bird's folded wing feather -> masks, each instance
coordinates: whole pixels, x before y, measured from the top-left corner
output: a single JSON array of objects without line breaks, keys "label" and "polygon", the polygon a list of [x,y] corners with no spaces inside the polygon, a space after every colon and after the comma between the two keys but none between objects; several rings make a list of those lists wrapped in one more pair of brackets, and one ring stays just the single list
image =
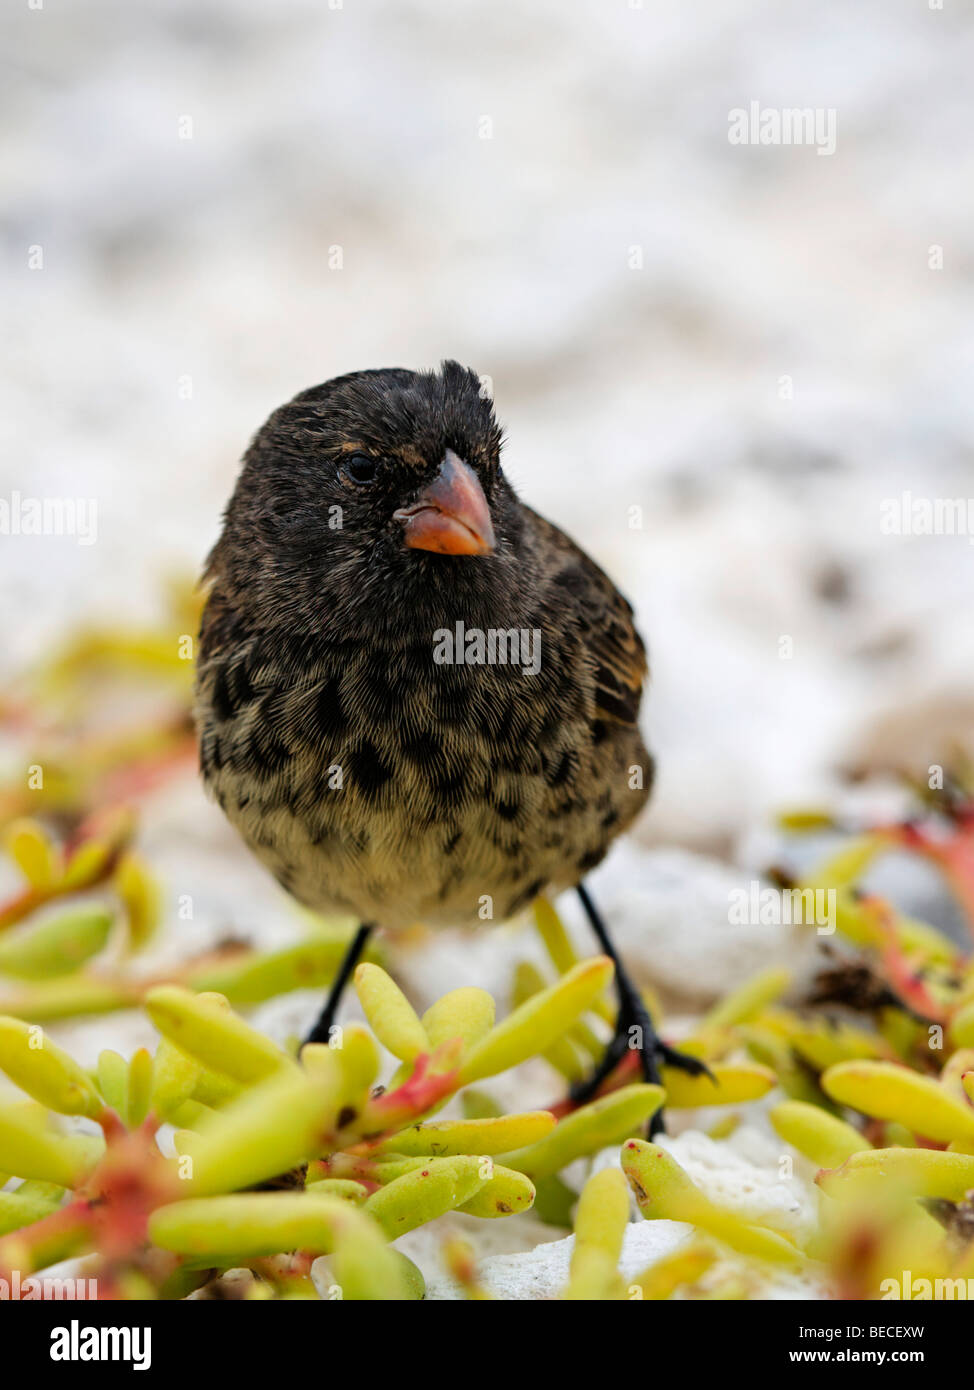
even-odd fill
[{"label": "bird's folded wing feather", "polygon": [[599,566],[558,528],[534,513],[547,575],[546,587],[574,609],[581,638],[594,665],[596,709],[601,717],[622,723],[636,724],[643,686],[648,672],[645,646],[634,624],[632,607]]}]

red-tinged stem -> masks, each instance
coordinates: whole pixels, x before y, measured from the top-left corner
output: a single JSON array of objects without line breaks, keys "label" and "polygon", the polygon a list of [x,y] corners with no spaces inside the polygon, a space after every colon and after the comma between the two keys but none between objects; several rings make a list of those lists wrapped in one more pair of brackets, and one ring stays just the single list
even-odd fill
[{"label": "red-tinged stem", "polygon": [[309,1279],[312,1266],[317,1256],[305,1251],[295,1251],[289,1255],[278,1257],[262,1257],[252,1261],[251,1268],[272,1283],[279,1284],[292,1280],[301,1281]]},{"label": "red-tinged stem", "polygon": [[56,895],[56,890],[27,887],[0,905],[0,932],[18,923],[36,909]]},{"label": "red-tinged stem", "polygon": [[313,1181],[331,1178],[352,1180],[360,1183],[371,1192],[377,1190],[381,1185],[376,1176],[374,1160],[368,1156],[375,1144],[371,1141],[347,1148],[327,1159],[316,1161],[320,1166],[320,1171],[316,1168],[317,1177],[311,1177]]},{"label": "red-tinged stem", "polygon": [[397,1089],[368,1102],[357,1126],[360,1131],[363,1126],[368,1130],[366,1143],[374,1143],[430,1110],[436,1103],[457,1089],[458,1070],[429,1074],[430,1056],[422,1053],[415,1061],[413,1074]]},{"label": "red-tinged stem", "polygon": [[115,1110],[106,1105],[97,1117],[97,1122],[101,1126],[107,1146],[120,1143],[131,1133],[138,1135],[149,1141],[154,1139],[162,1122],[151,1111],[135,1131],[129,1131]]},{"label": "red-tinged stem", "polygon": [[[48,886],[30,886],[22,890],[0,906],[0,932],[21,921],[39,907],[59,897],[76,893],[105,881],[113,872],[122,853],[127,846],[127,840],[113,848],[104,861],[90,877],[80,882],[66,885],[60,880]],[[85,843],[85,838],[74,842],[71,848],[65,850],[66,866],[70,865],[70,855]]]},{"label": "red-tinged stem", "polygon": [[921,826],[911,823],[892,828],[890,832],[902,847],[925,856],[940,868],[965,914],[969,930],[974,934],[974,816],[966,814],[958,818],[953,831],[947,839],[937,839]]},{"label": "red-tinged stem", "polygon": [[106,776],[103,786],[104,793],[114,798],[129,800],[142,798],[179,772],[184,764],[196,756],[196,739],[190,739],[173,750],[168,750],[156,757],[144,759],[127,768],[118,770]]},{"label": "red-tinged stem", "polygon": [[105,1106],[97,1118],[97,1122],[102,1129],[107,1146],[119,1142],[128,1132],[116,1111],[109,1106]]},{"label": "red-tinged stem", "polygon": [[97,1301],[122,1301],[122,1292],[120,1284],[115,1274],[109,1271],[106,1261],[95,1277],[97,1294]]},{"label": "red-tinged stem", "polygon": [[154,1139],[163,1122],[157,1117],[155,1113],[150,1111],[139,1128],[140,1132],[148,1139]]},{"label": "red-tinged stem", "polygon": [[954,894],[966,915],[968,928],[974,936],[974,836],[969,831],[962,836],[958,835],[948,846],[944,847],[940,859],[945,874],[953,890]]},{"label": "red-tinged stem", "polygon": [[[92,1235],[92,1213],[90,1204],[84,1199],[76,1199],[39,1220],[8,1235],[0,1243],[0,1274],[9,1281],[13,1266],[7,1262],[12,1258],[21,1272],[33,1272],[54,1261],[69,1258]],[[24,1264],[29,1265],[29,1271],[24,1270]]]},{"label": "red-tinged stem", "polygon": [[569,1095],[556,1102],[548,1104],[544,1107],[559,1119],[563,1118],[595,1100],[600,1098],[628,1084],[637,1077],[642,1078],[641,1061],[638,1051],[628,1051],[611,1073],[607,1076],[593,1096],[583,1102],[574,1101]]},{"label": "red-tinged stem", "polygon": [[886,976],[894,993],[917,1014],[930,1022],[942,1024],[947,1021],[947,1011],[944,1005],[933,997],[922,980],[912,972],[898,947],[890,942],[882,949],[881,958]]},{"label": "red-tinged stem", "polygon": [[883,942],[880,953],[883,969],[890,986],[895,994],[916,1013],[933,1022],[944,1023],[947,1018],[947,1010],[929,991],[924,982],[910,966],[897,939],[893,909],[885,900],[873,895],[864,895],[860,901],[861,908],[870,915]]},{"label": "red-tinged stem", "polygon": [[[114,842],[107,845],[105,856],[90,877],[64,888],[59,883],[54,891],[73,893],[99,884],[111,877],[124,853],[129,849],[132,837],[130,830]],[[76,854],[82,850],[93,837],[80,832],[77,837],[65,845],[66,873],[70,871],[72,860]]]},{"label": "red-tinged stem", "polygon": [[866,1121],[862,1128],[863,1135],[872,1147],[884,1147],[885,1131],[885,1121],[871,1118]]}]

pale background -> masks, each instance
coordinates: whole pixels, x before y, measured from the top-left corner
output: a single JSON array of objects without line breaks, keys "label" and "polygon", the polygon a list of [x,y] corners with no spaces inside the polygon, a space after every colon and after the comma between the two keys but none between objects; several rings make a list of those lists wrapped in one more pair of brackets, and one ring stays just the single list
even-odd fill
[{"label": "pale background", "polygon": [[[0,538],[4,672],[13,671],[81,617],[152,613],[162,573],[199,569],[248,438],[273,406],[305,386],[358,367],[432,364],[450,354],[490,376],[509,437],[507,469],[525,497],[590,548],[634,599],[655,667],[645,722],[661,765],[659,797],[641,835],[723,849],[782,803],[829,793],[837,765],[895,755],[918,767],[939,754],[944,726],[971,727],[973,550],[967,538],[893,539],[879,533],[879,502],[907,487],[919,495],[973,496],[974,214],[974,11],[957,0],[859,0],[679,3],[675,0],[538,0],[519,6],[465,0],[350,0],[334,11],[320,0],[145,0],[139,5],[20,1],[5,8],[2,174],[5,330],[0,341],[4,454],[0,493],[95,497],[99,506],[99,543]],[[730,146],[728,111],[749,103],[836,108],[837,151]],[[27,270],[29,246],[43,246],[44,270]],[[943,246],[944,270],[927,268],[932,244]],[[328,269],[328,247],[343,247],[343,269]],[[628,529],[631,505],[643,507],[643,530]],[[630,247],[642,246],[643,269],[629,268]],[[877,734],[886,711],[906,722]],[[794,400],[778,396],[784,375],[793,378]],[[780,637],[793,638],[793,658],[779,658]]]},{"label": "pale background", "polygon": [[[152,618],[166,573],[199,571],[249,436],[281,400],[338,372],[385,365],[425,367],[454,355],[490,377],[509,438],[506,468],[525,498],[583,542],[631,595],[651,647],[654,675],[644,720],[661,767],[658,793],[635,835],[594,875],[596,895],[635,977],[660,991],[668,1036],[680,1037],[679,1007],[696,1010],[774,960],[799,961],[815,949],[807,930],[729,925],[728,897],[779,853],[771,817],[780,806],[818,797],[848,814],[857,797],[888,796],[876,778],[850,797],[839,768],[923,770],[974,730],[973,549],[967,537],[893,538],[880,533],[880,502],[891,496],[974,496],[974,142],[974,10],[961,0],[932,11],[924,0],[647,0],[637,9],[620,0],[344,0],[139,0],[139,4],[10,0],[4,11],[1,156],[4,333],[0,336],[0,493],[96,499],[99,542],[0,537],[0,684],[82,622]],[[166,929],[134,967],[153,972],[232,935],[269,948],[303,930],[288,899],[246,853],[189,771],[144,807],[139,843],[164,886]],[[780,1143],[752,1105],[747,1123],[719,1143],[691,1131],[667,1142],[710,1197],[786,1230],[814,1210],[812,1189],[780,1181]],[[482,984],[508,1009],[514,963],[541,950],[524,924],[406,945],[389,963],[417,1009],[457,985]],[[453,1215],[407,1238],[436,1298],[447,1296],[437,1244],[445,1221],[485,1252],[516,1251],[492,1285],[502,1297],[535,1297],[563,1281],[568,1246],[531,1214],[497,1223]],[[730,146],[727,113],[750,103],[836,108],[837,152]],[[88,1064],[103,1046],[153,1045],[152,1027],[137,1011],[65,1023],[56,1035]],[[540,1061],[490,1084],[508,1109],[548,1104],[562,1092]],[[253,1020],[279,1040],[305,1032],[321,1001],[305,990],[259,1007]],[[950,909],[913,865],[895,901],[940,921]],[[630,1240],[656,1240],[665,1221],[630,1227]],[[765,1296],[810,1296],[782,1277]],[[29,247],[43,247],[44,270],[27,270]],[[943,270],[928,269],[929,247],[943,247]],[[629,508],[642,507],[643,529],[629,529]],[[559,906],[578,929],[574,899]]]}]

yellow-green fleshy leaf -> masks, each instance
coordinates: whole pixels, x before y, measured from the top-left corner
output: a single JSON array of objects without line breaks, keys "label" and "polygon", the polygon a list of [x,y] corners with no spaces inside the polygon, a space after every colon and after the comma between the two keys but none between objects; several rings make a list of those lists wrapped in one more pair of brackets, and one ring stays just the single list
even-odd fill
[{"label": "yellow-green fleshy leaf", "polygon": [[300,1053],[300,1063],[309,1076],[320,1079],[327,1085],[337,1084],[340,1089],[343,1109],[351,1109],[353,1119],[368,1100],[370,1090],[379,1072],[380,1056],[377,1045],[368,1030],[359,1024],[346,1024],[336,1029],[331,1044],[317,1043],[305,1044]]},{"label": "yellow-green fleshy leaf", "polygon": [[422,1019],[422,1024],[430,1044],[434,1047],[455,1037],[461,1037],[466,1049],[478,1043],[490,1032],[495,1020],[495,1005],[492,996],[482,989],[471,987],[452,990],[442,997],[427,1010]]},{"label": "yellow-green fleshy leaf", "polygon": [[633,1190],[640,1210],[647,1219],[665,1219],[687,1222],[706,1231],[739,1252],[778,1263],[797,1266],[803,1259],[801,1252],[781,1235],[762,1226],[746,1222],[735,1214],[715,1205],[696,1186],[672,1156],[658,1145],[630,1138],[624,1145],[622,1151],[622,1166]]},{"label": "yellow-green fleshy leaf", "polygon": [[24,1183],[12,1191],[0,1191],[0,1237],[47,1217],[60,1206],[64,1190],[55,1184]]},{"label": "yellow-green fleshy leaf", "polygon": [[881,1059],[889,1053],[881,1038],[846,1023],[827,1019],[817,1019],[811,1022],[789,1019],[784,1035],[793,1051],[817,1073],[846,1061],[873,1059]]},{"label": "yellow-green fleshy leaf", "polygon": [[578,956],[567,931],[559,915],[551,902],[542,896],[535,899],[532,908],[535,924],[554,967],[562,976],[578,964]]},{"label": "yellow-green fleshy leaf", "polygon": [[68,976],[105,948],[113,923],[112,914],[102,906],[93,905],[72,908],[42,922],[25,924],[0,937],[0,974],[26,980],[45,980]]},{"label": "yellow-green fleshy leaf", "polygon": [[329,1093],[321,1084],[299,1072],[282,1072],[245,1091],[240,1097],[203,1124],[193,1136],[180,1135],[180,1150],[192,1160],[180,1173],[188,1179],[193,1193],[208,1195],[248,1187],[291,1170],[319,1152],[335,1122],[341,1095],[336,1087]]},{"label": "yellow-green fleshy leaf", "polygon": [[867,1150],[851,1155],[839,1168],[818,1173],[817,1181],[826,1193],[838,1193],[844,1183],[864,1178],[874,1181],[879,1178],[907,1187],[918,1197],[943,1199],[958,1202],[974,1187],[974,1155],[920,1148],[888,1148]]},{"label": "yellow-green fleshy leaf", "polygon": [[769,1116],[776,1133],[814,1163],[823,1168],[837,1167],[853,1154],[871,1147],[867,1139],[853,1127],[818,1106],[798,1101],[790,1100],[773,1107]]},{"label": "yellow-green fleshy leaf", "polygon": [[229,1009],[227,1001],[218,995],[196,995],[177,986],[160,986],[147,993],[145,1004],[146,1012],[161,1034],[210,1069],[245,1084],[260,1081],[277,1072],[294,1067],[294,1063],[269,1039],[250,1027]]},{"label": "yellow-green fleshy leaf", "polygon": [[755,1063],[716,1063],[710,1064],[715,1081],[704,1075],[694,1077],[674,1068],[662,1067],[662,1079],[669,1107],[676,1109],[715,1105],[737,1104],[760,1098],[777,1084],[777,1076],[772,1070]]},{"label": "yellow-green fleshy leaf", "polygon": [[890,836],[880,833],[869,833],[856,838],[850,838],[812,872],[803,877],[800,888],[854,888],[877,856],[891,848]]},{"label": "yellow-green fleshy leaf", "polygon": [[535,1197],[535,1185],[522,1173],[493,1162],[491,1175],[475,1195],[457,1209],[463,1212],[482,1219],[494,1219],[516,1214],[527,1210],[533,1205]]},{"label": "yellow-green fleshy leaf", "polygon": [[41,826],[30,818],[12,822],[3,833],[3,847],[13,860],[31,887],[44,889],[53,884],[61,870],[59,850]]},{"label": "yellow-green fleshy leaf", "polygon": [[7,1014],[38,1024],[54,1022],[63,1019],[102,1014],[125,1008],[134,1007],[141,1002],[142,987],[136,980],[105,979],[76,972],[61,978],[39,980],[14,992],[3,991],[0,995],[0,1008]]},{"label": "yellow-green fleshy leaf", "polygon": [[657,1301],[669,1299],[681,1286],[695,1284],[715,1262],[718,1257],[717,1249],[703,1241],[694,1241],[663,1257],[631,1280],[627,1286],[627,1298]]},{"label": "yellow-green fleshy leaf", "polygon": [[472,1087],[467,1087],[460,1098],[463,1116],[467,1119],[479,1119],[496,1118],[502,1115],[503,1111],[497,1101],[485,1091]]},{"label": "yellow-green fleshy leaf", "polygon": [[127,1108],[128,1086],[128,1064],[119,1053],[111,1049],[105,1049],[99,1054],[96,1070],[97,1082],[102,1095],[109,1106],[120,1116],[124,1116]]},{"label": "yellow-green fleshy leaf", "polygon": [[869,1060],[840,1063],[823,1074],[821,1084],[828,1095],[842,1104],[879,1119],[897,1121],[919,1134],[941,1142],[974,1137],[974,1109],[958,1100],[936,1081],[897,1064]]},{"label": "yellow-green fleshy leaf", "polygon": [[151,1111],[161,1120],[171,1120],[182,1105],[193,1097],[203,1069],[201,1063],[163,1037],[156,1048],[150,1104]]},{"label": "yellow-green fleshy leaf", "polygon": [[372,1036],[363,1024],[351,1023],[341,1026],[341,1045],[336,1048],[342,1075],[342,1097],[344,1105],[353,1107],[364,1103],[378,1075],[381,1063],[379,1048]]},{"label": "yellow-green fleshy leaf", "polygon": [[974,1047],[974,999],[959,1009],[953,1016],[950,1026],[950,1037],[955,1046],[965,1048]]},{"label": "yellow-green fleshy leaf", "polygon": [[126,1122],[130,1128],[135,1128],[142,1124],[148,1114],[152,1092],[154,1065],[152,1055],[144,1048],[139,1048],[133,1054],[128,1065],[128,1076]]},{"label": "yellow-green fleshy leaf", "polygon": [[58,886],[60,891],[77,891],[103,879],[133,837],[136,817],[130,808],[121,808],[101,817],[97,831],[78,845],[68,859]]},{"label": "yellow-green fleshy leaf", "polygon": [[0,1151],[5,1169],[24,1179],[34,1179],[67,1188],[75,1188],[90,1168],[90,1146],[80,1138],[56,1133],[47,1128],[43,1118],[25,1107],[0,1101]]},{"label": "yellow-green fleshy leaf", "polygon": [[606,1168],[592,1175],[582,1190],[575,1219],[575,1239],[571,1258],[569,1283],[564,1295],[567,1300],[621,1300],[624,1292],[618,1266],[630,1213],[630,1193],[624,1174],[617,1168]]},{"label": "yellow-green fleshy leaf", "polygon": [[489,1157],[458,1156],[449,1158],[433,1159],[397,1178],[371,1195],[364,1209],[380,1226],[390,1240],[469,1202],[493,1175],[493,1164]]},{"label": "yellow-green fleshy leaf", "polygon": [[376,1153],[437,1156],[499,1154],[536,1142],[555,1128],[556,1119],[549,1111],[536,1111],[493,1118],[466,1120],[435,1120],[413,1125],[390,1136],[377,1146]]},{"label": "yellow-green fleshy leaf", "polygon": [[[0,1016],[0,1068],[24,1091],[42,1104],[59,1113],[97,1118],[105,1108],[90,1078],[74,1060],[48,1037],[42,1028],[5,1016]],[[2,1162],[8,1167],[5,1155]]]},{"label": "yellow-green fleshy leaf", "polygon": [[605,956],[581,962],[553,985],[526,1001],[499,1024],[478,1044],[468,1052],[460,1068],[459,1084],[464,1085],[507,1070],[546,1050],[592,1004],[613,977],[613,963]]},{"label": "yellow-green fleshy leaf", "polygon": [[344,934],[333,933],[326,935],[317,935],[298,944],[267,953],[250,953],[244,959],[222,964],[211,964],[193,971],[188,981],[196,991],[221,993],[235,1007],[255,1004],[299,988],[322,988],[331,983],[348,948],[348,940]]},{"label": "yellow-green fleshy leaf", "polygon": [[113,885],[124,907],[127,926],[127,948],[132,954],[141,950],[152,940],[160,924],[162,895],[158,884],[143,859],[129,851],[121,859],[115,871]]},{"label": "yellow-green fleshy leaf", "polygon": [[968,1105],[968,1095],[964,1079],[966,1074],[974,1077],[974,1048],[957,1049],[948,1057],[941,1070],[938,1083],[963,1105]]},{"label": "yellow-green fleshy leaf", "polygon": [[779,999],[789,987],[791,982],[791,973],[784,968],[770,968],[751,978],[727,995],[706,1014],[700,1025],[700,1032],[730,1027],[752,1019],[768,1005]]},{"label": "yellow-green fleshy leaf", "polygon": [[212,1256],[259,1257],[299,1249],[312,1254],[332,1253],[344,1239],[358,1240],[377,1265],[384,1262],[386,1247],[380,1233],[361,1209],[339,1199],[302,1192],[238,1193],[227,1196],[192,1198],[159,1207],[149,1219],[149,1235],[154,1244],[180,1254],[199,1258]]},{"label": "yellow-green fleshy leaf", "polygon": [[405,1063],[413,1062],[419,1055],[432,1053],[433,1048],[421,1021],[404,995],[388,974],[377,965],[366,963],[357,967],[354,978],[356,991],[365,1014],[378,1040],[395,1056]]},{"label": "yellow-green fleshy leaf", "polygon": [[330,1264],[344,1301],[421,1301],[425,1295],[425,1282],[421,1270],[401,1252],[384,1245],[377,1234],[354,1229],[348,1232],[340,1232]]},{"label": "yellow-green fleshy leaf", "polygon": [[325,1178],[306,1183],[306,1190],[309,1194],[331,1196],[360,1205],[369,1197],[369,1189],[363,1184],[351,1179]]},{"label": "yellow-green fleshy leaf", "polygon": [[535,1181],[558,1172],[579,1157],[592,1154],[627,1137],[640,1127],[663,1103],[665,1096],[663,1088],[651,1085],[636,1084],[614,1091],[583,1106],[561,1119],[555,1129],[532,1145],[500,1155],[503,1165],[517,1169]]},{"label": "yellow-green fleshy leaf", "polygon": [[[541,1055],[569,1084],[584,1080],[591,1069],[591,1061],[581,1055],[572,1035],[579,1025],[577,1021],[571,1028],[555,1039]],[[512,1006],[518,1008],[535,996],[539,995],[548,987],[544,977],[532,962],[522,961],[516,966],[512,992]]]}]

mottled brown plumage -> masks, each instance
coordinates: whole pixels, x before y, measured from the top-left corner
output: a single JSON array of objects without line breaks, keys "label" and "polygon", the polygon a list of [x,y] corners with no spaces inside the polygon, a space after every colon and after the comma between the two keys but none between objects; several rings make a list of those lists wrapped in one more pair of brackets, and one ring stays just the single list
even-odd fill
[{"label": "mottled brown plumage", "polygon": [[[211,586],[201,630],[196,707],[203,777],[244,839],[293,895],[315,910],[348,912],[385,927],[503,920],[545,889],[573,886],[603,857],[612,839],[632,821],[648,795],[653,767],[636,725],[647,662],[629,605],[598,566],[564,534],[517,499],[500,468],[501,430],[474,374],[448,361],[440,373],[358,372],[304,392],[270,417],[251,445],[207,571]],[[460,622],[469,629],[540,632],[540,668],[533,676],[515,664],[436,664],[435,634]],[[457,496],[482,492],[487,511],[472,529],[491,530],[492,552],[473,554],[469,531],[422,502],[444,475]],[[423,538],[430,529],[465,553],[435,553]]]}]

